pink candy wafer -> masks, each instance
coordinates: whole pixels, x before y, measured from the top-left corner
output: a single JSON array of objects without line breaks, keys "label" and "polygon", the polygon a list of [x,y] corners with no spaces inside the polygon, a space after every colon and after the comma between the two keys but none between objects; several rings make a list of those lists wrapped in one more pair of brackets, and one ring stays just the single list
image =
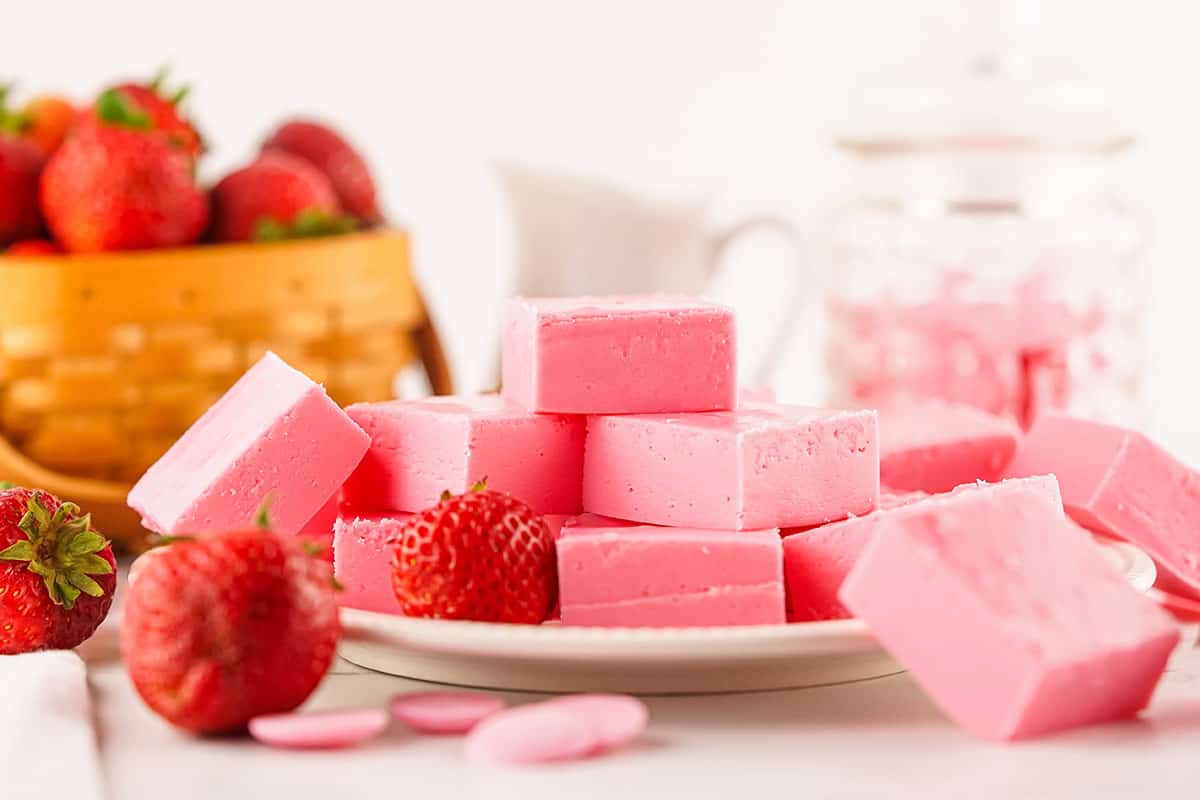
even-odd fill
[{"label": "pink candy wafer", "polygon": [[465,733],[471,730],[484,719],[502,710],[505,706],[504,701],[489,695],[466,692],[415,692],[397,696],[390,702],[390,710],[393,717],[418,732],[436,734],[454,734]]},{"label": "pink candy wafer", "polygon": [[596,752],[601,743],[598,731],[587,718],[566,708],[556,708],[549,704],[540,703],[508,709],[494,714],[476,726],[466,737],[465,744],[467,757],[474,761],[504,764],[534,764],[567,761],[586,757]]},{"label": "pink candy wafer", "polygon": [[607,694],[577,694],[544,701],[542,705],[566,711],[590,724],[596,733],[598,741],[596,753],[614,750],[633,742],[645,729],[649,718],[648,709],[641,700],[627,695]]},{"label": "pink candy wafer", "polygon": [[255,739],[270,746],[291,749],[335,749],[348,747],[359,744],[382,733],[390,722],[387,712],[381,709],[361,709],[306,713],[291,713],[267,715],[256,717],[249,722],[249,731]]}]

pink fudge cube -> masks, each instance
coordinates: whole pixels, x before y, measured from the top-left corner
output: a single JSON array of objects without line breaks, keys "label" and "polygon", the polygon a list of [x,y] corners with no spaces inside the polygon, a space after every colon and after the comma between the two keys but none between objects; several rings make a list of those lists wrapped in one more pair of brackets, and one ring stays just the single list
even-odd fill
[{"label": "pink fudge cube", "polygon": [[226,394],[204,414],[130,490],[128,504],[142,515],[145,527],[163,534],[192,534],[250,525],[262,504],[271,497],[270,516],[275,530],[297,534],[317,513],[357,466],[369,444],[368,436],[325,394],[323,389],[270,352],[244,374]]},{"label": "pink fudge cube", "polygon": [[1077,726],[1130,717],[1146,705],[1179,638],[1178,628],[1164,610],[1132,588],[1107,561],[1085,532],[1072,525],[1044,492],[1029,491],[1021,498],[974,490],[942,502],[911,506],[915,513],[896,513],[883,520],[841,587],[840,598],[949,716],[970,733],[992,741],[1025,738]]},{"label": "pink fudge cube", "polygon": [[[589,513],[585,513],[577,515],[542,515],[553,536],[557,540],[566,532],[573,532],[581,529],[635,527],[637,523],[617,519]],[[561,620],[561,598],[556,598],[555,606],[548,616],[549,620]]]},{"label": "pink fudge cube", "polygon": [[392,588],[392,556],[390,545],[397,537],[404,524],[411,515],[405,513],[363,514],[344,510],[338,517],[334,526],[333,547],[335,576],[342,585],[342,590],[337,594],[340,606],[370,611],[400,614],[401,610]]},{"label": "pink fudge cube", "polygon": [[581,510],[582,463],[586,423],[583,418],[560,415],[530,414],[494,395],[471,397],[438,397],[420,401],[396,401],[351,405],[346,412],[371,435],[371,447],[343,489],[344,501],[354,508],[418,512],[436,504],[444,490],[460,494],[485,477],[489,488],[509,493],[527,503],[539,514],[575,514]]},{"label": "pink fudge cube", "polygon": [[674,627],[773,624],[784,622],[781,540],[776,530],[746,531],[721,531],[639,526],[635,527],[565,529],[557,544],[562,622],[568,625],[620,627]]},{"label": "pink fudge cube", "polygon": [[508,304],[503,341],[502,366],[504,396],[532,411],[580,414],[723,410],[735,407],[737,400],[735,319],[731,309],[699,300],[659,296],[547,299],[515,298]]},{"label": "pink fudge cube", "polygon": [[879,497],[877,418],[874,411],[836,411],[785,405],[751,404],[730,412],[609,416],[590,418],[584,470],[584,507],[590,512],[647,523],[723,530],[811,526],[874,510]]},{"label": "pink fudge cube", "polygon": [[1007,499],[1019,500],[1031,493],[1039,495],[1061,512],[1061,501],[1057,484],[1053,476],[1041,476],[992,484],[968,484],[957,488],[951,493],[931,496],[920,493],[881,496],[880,509],[868,515],[845,520],[786,536],[783,541],[785,576],[790,615],[788,621],[799,622],[847,618],[852,616],[837,597],[841,586],[866,545],[881,527],[897,516],[922,513],[945,502],[959,502],[956,498],[965,493],[982,493],[1003,502]]},{"label": "pink fudge cube", "polygon": [[948,491],[959,485],[977,480],[994,481],[1000,478],[1016,450],[1020,433],[1013,422],[967,406],[931,400],[899,405],[880,412],[880,465],[882,485],[893,489],[923,491],[932,493]]},{"label": "pink fudge cube", "polygon": [[1126,429],[1049,412],[1038,419],[1028,433],[1007,473],[1016,476],[1038,472],[1053,472],[1058,477],[1066,510],[1078,523],[1092,530],[1129,541],[1144,549],[1160,566],[1161,587],[1200,598],[1200,473],[1179,462],[1145,436]]}]

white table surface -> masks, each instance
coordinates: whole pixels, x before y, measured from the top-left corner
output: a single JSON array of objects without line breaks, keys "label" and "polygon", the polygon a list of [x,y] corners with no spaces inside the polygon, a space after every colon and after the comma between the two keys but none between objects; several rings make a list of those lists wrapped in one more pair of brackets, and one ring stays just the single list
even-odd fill
[{"label": "white table surface", "polygon": [[[947,721],[906,675],[813,689],[738,695],[650,698],[651,725],[641,742],[628,751],[586,762],[539,768],[496,768],[467,763],[459,738],[421,737],[394,730],[363,748],[338,752],[287,752],[268,749],[243,738],[195,739],[171,729],[141,704],[116,657],[115,625],[108,625],[83,650],[89,664],[103,766],[110,800],[220,798],[224,800],[321,800],[375,797],[525,799],[540,798],[685,797],[694,798],[782,797],[1059,798],[1122,798],[1195,797],[1200,790],[1200,648],[1181,647],[1149,710],[1141,720],[1102,726],[1015,745],[986,744],[970,738]],[[339,660],[307,706],[314,709],[380,705],[397,693],[430,685],[369,672]],[[521,703],[537,696],[512,694],[506,699]]]}]

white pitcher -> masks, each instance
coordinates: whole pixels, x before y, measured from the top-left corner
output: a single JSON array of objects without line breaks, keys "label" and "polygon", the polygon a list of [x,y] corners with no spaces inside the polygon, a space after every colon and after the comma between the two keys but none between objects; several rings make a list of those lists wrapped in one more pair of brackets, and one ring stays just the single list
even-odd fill
[{"label": "white pitcher", "polygon": [[663,200],[644,197],[626,189],[568,175],[557,174],[506,161],[492,164],[508,197],[514,222],[518,255],[515,292],[526,296],[564,296],[650,293],[703,294],[712,283],[731,244],[744,234],[765,230],[785,236],[792,245],[797,266],[790,288],[764,285],[764,307],[779,307],[779,320],[765,350],[749,373],[755,385],[769,384],[785,351],[804,300],[803,243],[796,228],[785,220],[772,217],[752,217],[719,231],[709,227],[707,200]]}]

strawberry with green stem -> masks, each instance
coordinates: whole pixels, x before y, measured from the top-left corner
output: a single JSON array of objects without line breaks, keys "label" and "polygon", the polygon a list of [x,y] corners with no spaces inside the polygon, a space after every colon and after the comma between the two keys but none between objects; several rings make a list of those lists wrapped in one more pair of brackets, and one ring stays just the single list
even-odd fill
[{"label": "strawberry with green stem", "polygon": [[282,152],[270,151],[263,153],[252,163],[225,176],[212,190],[214,233],[218,241],[271,241],[331,235],[350,232],[358,226],[353,217],[343,214],[332,185],[322,173],[305,161]]},{"label": "strawberry with green stem", "polygon": [[392,548],[393,590],[405,616],[528,624],[540,624],[553,607],[557,588],[554,538],[544,520],[525,503],[505,493],[486,489],[484,480],[462,495],[444,494],[439,504],[407,519]]},{"label": "strawberry with green stem", "polygon": [[97,100],[90,115],[85,115],[81,128],[91,127],[99,120],[112,119],[114,107],[122,109],[127,125],[145,130],[152,130],[170,144],[194,160],[204,153],[205,146],[201,135],[181,108],[190,88],[185,86],[173,91],[166,89],[167,70],[163,69],[148,83],[125,82],[104,91]]},{"label": "strawberry with green stem", "polygon": [[173,539],[139,558],[131,569],[120,642],[130,678],[146,705],[170,723],[195,733],[219,733],[241,730],[254,716],[289,711],[301,704],[319,683],[332,661],[341,632],[330,564],[310,555],[299,538],[272,532],[262,511],[256,527]]},{"label": "strawberry with green stem", "polygon": [[116,584],[115,560],[109,542],[91,527],[91,519],[73,503],[63,502],[48,492],[13,487],[0,489],[0,654],[12,654],[44,649],[73,648],[88,638],[102,622],[111,607]]},{"label": "strawberry with green stem", "polygon": [[162,134],[155,119],[118,89],[105,91],[97,101],[89,124],[80,127],[55,153],[41,175],[40,193],[42,212],[58,243],[69,252],[100,252],[180,246],[195,242],[205,230],[208,217],[208,196],[195,185],[193,157]]}]

